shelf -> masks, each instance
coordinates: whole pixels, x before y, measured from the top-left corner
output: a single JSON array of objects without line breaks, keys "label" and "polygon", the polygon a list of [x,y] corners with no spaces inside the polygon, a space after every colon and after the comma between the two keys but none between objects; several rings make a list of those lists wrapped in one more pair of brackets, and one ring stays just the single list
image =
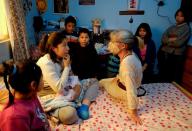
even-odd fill
[{"label": "shelf", "polygon": [[126,11],[119,11],[119,15],[144,15],[144,10],[128,10]]}]

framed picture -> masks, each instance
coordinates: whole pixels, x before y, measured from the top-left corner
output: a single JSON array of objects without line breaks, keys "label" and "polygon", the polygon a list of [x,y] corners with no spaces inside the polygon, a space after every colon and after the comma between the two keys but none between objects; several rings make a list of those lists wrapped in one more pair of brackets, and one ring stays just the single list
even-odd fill
[{"label": "framed picture", "polygon": [[95,5],[95,0],[79,0],[79,5]]},{"label": "framed picture", "polygon": [[69,13],[69,9],[68,0],[54,0],[54,5],[53,3],[54,7],[54,13]]},{"label": "framed picture", "polygon": [[139,0],[129,0],[128,5],[128,10],[138,10]]}]

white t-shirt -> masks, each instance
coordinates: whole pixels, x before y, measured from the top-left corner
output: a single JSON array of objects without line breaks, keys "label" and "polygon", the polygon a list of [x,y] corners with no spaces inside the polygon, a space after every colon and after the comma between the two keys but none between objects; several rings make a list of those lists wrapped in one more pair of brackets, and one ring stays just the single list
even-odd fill
[{"label": "white t-shirt", "polygon": [[[72,67],[64,67],[66,68],[62,69],[61,65],[57,64],[59,63],[54,63],[50,58],[49,54],[46,54],[40,58],[37,62],[37,65],[39,65],[42,71],[43,75],[44,82],[44,86],[49,86],[57,93],[62,92],[64,87],[66,87],[66,86],[68,79],[71,68]],[[65,91],[64,93],[66,93]]]},{"label": "white t-shirt", "polygon": [[126,88],[128,104],[129,109],[136,109],[136,108],[138,104],[137,93],[137,89],[141,84],[143,74],[142,73],[142,66],[140,61],[137,56],[133,53],[134,54],[126,56],[122,61],[121,60],[119,71],[118,77],[121,83],[126,86]]}]

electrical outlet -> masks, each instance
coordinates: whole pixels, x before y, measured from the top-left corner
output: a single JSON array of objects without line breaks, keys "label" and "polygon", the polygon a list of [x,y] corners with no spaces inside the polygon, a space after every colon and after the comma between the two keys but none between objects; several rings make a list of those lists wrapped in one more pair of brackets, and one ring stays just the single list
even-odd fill
[{"label": "electrical outlet", "polygon": [[166,4],[162,1],[164,0],[159,0],[158,5],[159,6],[164,6]]}]

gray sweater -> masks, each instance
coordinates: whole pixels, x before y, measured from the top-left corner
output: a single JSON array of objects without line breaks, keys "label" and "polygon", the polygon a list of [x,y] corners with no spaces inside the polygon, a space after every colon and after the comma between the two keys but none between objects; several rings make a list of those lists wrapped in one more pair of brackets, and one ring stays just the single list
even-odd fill
[{"label": "gray sweater", "polygon": [[[168,53],[170,54],[181,55],[183,54],[186,47],[186,43],[190,36],[190,28],[187,23],[185,23],[178,25],[174,25],[170,27],[163,33],[162,40],[162,49],[163,51]],[[172,37],[172,38],[176,38],[176,40],[172,42],[168,41],[170,40],[168,39]]]}]

